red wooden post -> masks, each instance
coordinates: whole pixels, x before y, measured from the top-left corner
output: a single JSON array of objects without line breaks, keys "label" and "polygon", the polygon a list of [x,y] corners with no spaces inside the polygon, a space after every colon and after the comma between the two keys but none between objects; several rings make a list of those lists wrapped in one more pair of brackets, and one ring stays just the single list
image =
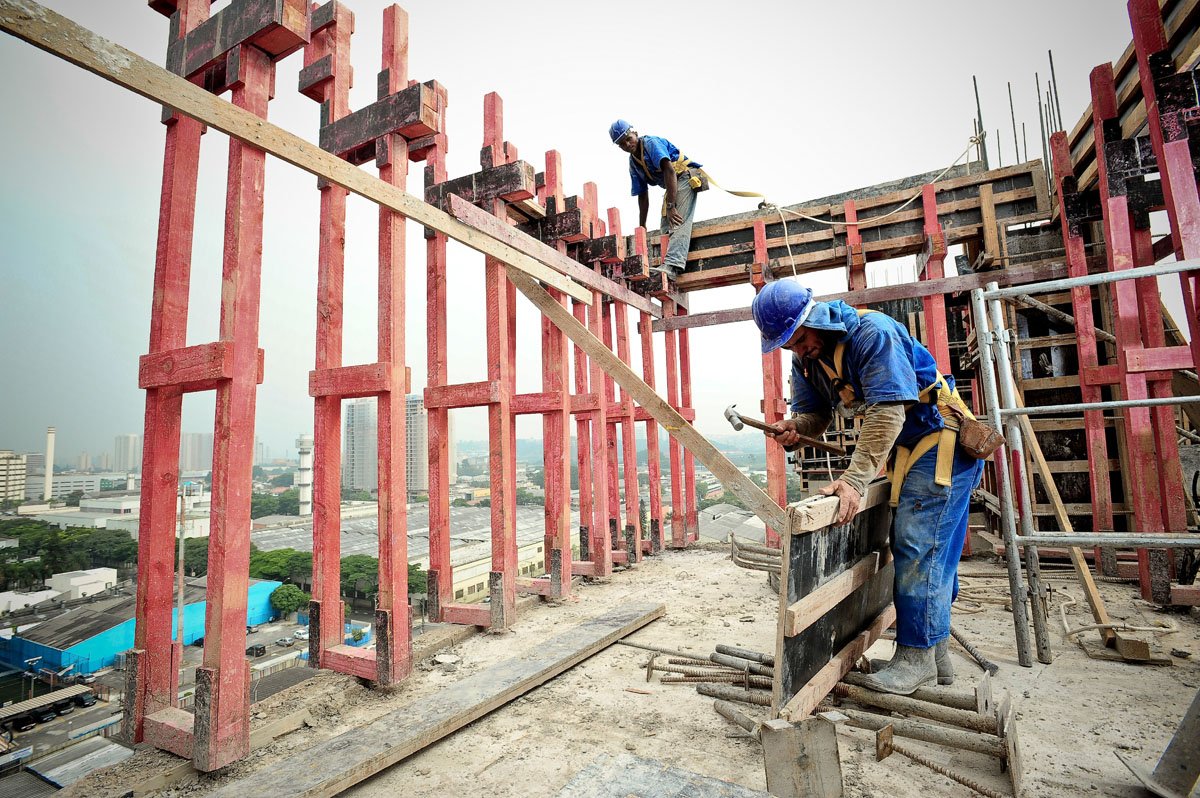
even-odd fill
[{"label": "red wooden post", "polygon": [[[611,539],[609,531],[609,469],[607,465],[607,442],[608,418],[605,382],[606,376],[600,364],[593,359],[589,359],[590,372],[589,379],[592,395],[596,398],[597,408],[594,412],[591,425],[591,460],[593,483],[593,516],[589,548],[594,571],[591,575],[605,577],[611,574],[612,564]],[[588,313],[588,324],[590,332],[599,339],[604,340],[604,295],[595,291],[593,302]]]},{"label": "red wooden post", "polygon": [[[442,609],[453,601],[453,571],[450,552],[449,505],[449,409],[444,406],[429,407],[427,402],[429,473],[429,568],[427,576],[428,611],[434,620],[443,621]],[[447,237],[430,229],[426,234],[427,314],[427,363],[429,391],[446,386],[448,381],[447,320]],[[445,134],[438,134],[426,160],[425,177],[426,187],[447,181],[445,161],[447,146]]]},{"label": "red wooden post", "polygon": [[864,290],[867,286],[865,269],[866,261],[861,235],[857,224],[858,220],[854,200],[846,200],[844,204],[844,212],[846,224],[846,236],[848,279],[848,287],[850,291]]},{"label": "red wooden post", "polygon": [[[616,406],[616,391],[615,382],[606,372],[602,402],[610,409],[606,424],[605,447],[608,487],[608,511],[607,528],[614,562],[623,561],[625,553],[624,548],[621,544],[621,525],[620,476],[618,458],[618,425],[620,421],[620,408]],[[606,298],[603,303],[603,341],[609,349],[615,351],[613,336],[614,312],[614,302]],[[598,262],[595,268],[600,269]]]},{"label": "red wooden post", "polygon": [[[624,476],[626,523],[624,528],[625,546],[630,562],[640,561],[642,557],[642,535],[638,483],[634,415],[635,411],[633,397],[622,390],[622,461]],[[616,324],[615,330],[618,356],[627,364],[631,364],[628,323],[628,306],[619,302],[612,302]]]},{"label": "red wooden post", "polygon": [[[686,509],[685,518],[688,541],[697,541],[699,537],[695,472],[695,457],[689,449],[684,451],[684,485]],[[689,331],[686,327],[678,332],[680,389],[682,406],[685,417],[694,422],[694,409],[692,405],[692,382],[691,377]],[[684,306],[677,309],[682,315],[686,315],[687,310]]]},{"label": "red wooden post", "polygon": [[[946,254],[946,242],[938,216],[936,197],[936,188],[932,185],[925,185],[922,191],[926,243],[924,252],[918,256],[918,270],[923,281],[944,278],[944,261]],[[939,294],[922,298],[926,327],[926,345],[933,356],[942,374],[952,374],[949,351],[945,302],[944,295]]]},{"label": "red wooden post", "polygon": [[[405,357],[405,217],[381,206],[379,210],[378,325],[378,363],[391,366],[391,381],[377,397],[377,449],[379,566],[376,623],[375,674],[377,683],[390,686],[405,678],[412,670],[411,631],[408,594],[406,433],[407,393]],[[384,8],[382,69],[387,95],[407,88],[408,15],[398,5]],[[408,144],[402,135],[392,133],[378,140],[376,158],[380,179],[402,190],[406,188],[409,157]]]},{"label": "red wooden post", "polygon": [[[592,553],[592,531],[595,525],[595,512],[592,489],[593,479],[591,463],[591,429],[595,413],[575,412],[579,500],[579,514],[580,524],[578,532],[579,556],[573,567],[591,567]],[[578,346],[573,346],[575,387],[572,403],[585,400],[589,395],[590,366],[588,358]],[[572,300],[572,312],[581,323],[587,325],[589,305]]]},{"label": "red wooden post", "polygon": [[[776,423],[787,416],[787,402],[784,397],[781,353],[778,351],[762,355],[763,391],[762,411],[767,424]],[[764,436],[767,471],[767,494],[783,507],[787,505],[787,467],[785,450],[771,439]],[[759,220],[754,226],[755,263],[752,267],[751,281],[756,293],[766,285],[762,270],[767,267],[769,258],[767,246],[765,222]],[[780,545],[780,531],[768,526],[766,530],[766,544],[777,549]]]},{"label": "red wooden post", "polygon": [[[1104,64],[1091,71],[1091,82],[1098,179],[1109,265],[1113,272],[1135,267],[1137,255],[1136,236],[1149,234],[1137,232],[1132,219],[1123,180],[1110,184],[1105,154],[1106,138],[1105,121],[1117,117],[1117,101],[1111,64]],[[1164,526],[1158,494],[1159,479],[1155,436],[1150,408],[1133,407],[1122,412],[1128,459],[1127,487],[1133,511],[1133,528],[1140,532],[1162,532]],[[1125,399],[1136,400],[1149,398],[1146,374],[1127,370],[1128,352],[1143,349],[1138,290],[1133,281],[1126,280],[1112,284],[1114,322],[1122,393]],[[1169,602],[1169,579],[1165,551],[1140,549],[1138,553],[1139,579],[1143,600]]]},{"label": "red wooden post", "polygon": [[[1088,274],[1085,245],[1082,235],[1082,220],[1071,218],[1067,196],[1075,187],[1066,132],[1059,131],[1052,134],[1050,143],[1054,168],[1054,179],[1060,214],[1068,273],[1072,278]],[[1111,480],[1104,414],[1099,410],[1084,413],[1085,439],[1090,465],[1090,485],[1093,514],[1092,531],[1113,531]],[[1101,387],[1086,379],[1087,373],[1098,366],[1098,353],[1092,303],[1092,293],[1090,287],[1072,288],[1072,311],[1076,321],[1076,336],[1082,401],[1087,404],[1102,401]],[[1105,558],[1102,552],[1107,550],[1096,547],[1094,561],[1100,571]],[[1115,574],[1116,561],[1112,556],[1111,569]]]},{"label": "red wooden post", "polygon": [[[250,542],[250,505],[254,448],[254,424],[258,363],[258,332],[262,251],[264,152],[230,140],[220,328],[220,340],[231,344],[233,351],[232,375],[216,388],[216,424],[212,476],[212,518],[209,547],[203,664],[196,670],[196,715],[193,759],[199,770],[210,771],[242,758],[249,750],[248,694],[250,675],[244,653]],[[274,66],[265,52],[250,44],[237,47],[238,71],[232,94],[232,104],[265,119]]]},{"label": "red wooden post", "polygon": [[[561,596],[570,594],[572,557],[570,519],[570,355],[563,332],[547,318],[542,317],[542,345],[543,391],[557,398],[557,405],[543,415],[545,532],[544,541],[545,568],[550,577],[550,596]],[[557,151],[546,152],[545,181],[538,198],[543,205],[553,204],[556,209],[561,208],[564,200],[561,158]],[[552,297],[565,306],[565,294],[550,288]],[[566,243],[558,240],[557,249],[565,254]]]},{"label": "red wooden post", "polygon": [[[144,717],[176,704],[182,641],[172,642],[172,601],[182,392],[178,386],[146,388],[145,427],[143,441],[143,479],[140,503],[135,639],[126,677],[124,735],[134,743],[144,740]],[[186,339],[192,241],[202,124],[188,117],[173,113],[164,120],[166,126],[163,174],[148,351],[151,355],[184,347]],[[181,37],[208,18],[210,4],[205,0],[193,0],[178,4],[173,28]]]},{"label": "red wooden post", "polygon": [[[683,495],[683,470],[680,444],[673,435],[669,441],[669,451],[671,490],[671,548],[685,548],[688,542]],[[679,401],[679,380],[677,331],[669,330],[664,333],[666,356],[667,400],[669,405],[677,410],[681,408]],[[676,316],[676,306],[673,300],[665,297],[662,301],[665,317]]]},{"label": "red wooden post", "polygon": [[[656,555],[664,546],[664,528],[662,516],[661,487],[661,469],[660,452],[657,422],[651,417],[647,419],[645,428],[647,445],[649,508],[649,552]],[[653,389],[655,385],[655,371],[653,337],[650,314],[642,312],[640,316],[639,330],[642,348],[642,370],[643,380]]]}]

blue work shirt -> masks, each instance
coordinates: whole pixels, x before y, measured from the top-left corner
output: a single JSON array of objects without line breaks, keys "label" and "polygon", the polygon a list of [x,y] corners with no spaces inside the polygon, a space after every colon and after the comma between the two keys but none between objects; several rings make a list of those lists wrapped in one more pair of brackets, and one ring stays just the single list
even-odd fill
[{"label": "blue work shirt", "polygon": [[[936,362],[928,350],[910,335],[904,326],[884,313],[868,313],[860,317],[854,308],[839,300],[830,303],[831,318],[844,326],[847,332],[838,340],[845,343],[843,362],[844,378],[867,405],[885,402],[918,402],[918,393],[936,382],[938,374]],[[818,363],[792,356],[792,411],[825,413],[838,405],[840,398],[825,370]],[[926,435],[944,428],[944,420],[935,405],[922,402],[909,407],[897,443],[909,448]],[[834,368],[834,351],[826,351],[820,358]],[[954,388],[953,376],[946,375],[947,386]]]},{"label": "blue work shirt", "polygon": [[[631,195],[636,196],[646,193],[649,185],[662,186],[661,160],[665,158],[672,163],[678,159],[680,155],[678,148],[665,138],[647,135],[641,137],[642,149],[648,172],[643,170],[632,154],[629,158],[629,167],[632,185]],[[700,163],[688,160],[691,167],[702,167]]]}]

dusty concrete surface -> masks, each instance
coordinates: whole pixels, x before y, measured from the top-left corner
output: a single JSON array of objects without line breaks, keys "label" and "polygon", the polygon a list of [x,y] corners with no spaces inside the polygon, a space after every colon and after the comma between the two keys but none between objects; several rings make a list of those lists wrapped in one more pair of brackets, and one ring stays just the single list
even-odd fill
[{"label": "dusty concrete surface", "polygon": [[[645,683],[646,652],[615,645],[530,693],[345,793],[356,798],[375,798],[410,793],[505,796],[553,795],[601,752],[633,754],[761,790],[766,786],[760,748],[712,710],[712,702],[685,686]],[[1011,617],[1003,605],[1006,583],[1001,566],[979,559],[964,564],[964,597],[956,608],[955,624],[1002,668],[993,685],[1012,691],[1023,748],[1026,796],[1139,796],[1143,794],[1113,752],[1117,747],[1149,762],[1157,759],[1200,684],[1200,622],[1195,614],[1164,614],[1139,601],[1132,585],[1101,583],[1111,614],[1141,627],[1173,622],[1180,631],[1160,638],[1162,650],[1191,654],[1172,657],[1172,667],[1135,666],[1090,658],[1077,646],[1064,641],[1057,610],[1069,592],[1081,597],[1073,579],[1053,579],[1055,663],[1026,669],[1015,663]],[[510,634],[474,636],[449,649],[460,662],[438,666],[426,657],[408,682],[387,694],[366,689],[351,678],[327,672],[254,706],[257,725],[308,705],[313,725],[284,736],[221,773],[187,779],[160,795],[196,796],[258,768],[278,769],[282,795],[288,782],[284,761],[324,739],[361,725],[491,664],[531,648],[560,629],[627,600],[665,601],[669,614],[630,639],[706,654],[719,642],[765,651],[773,649],[778,598],[767,589],[764,575],[734,567],[722,547],[669,553],[614,576],[607,585],[581,585],[572,601],[530,609]],[[871,733],[844,728],[838,733],[848,796],[969,795],[968,790],[897,755],[877,764]],[[146,751],[75,786],[73,794],[101,796],[131,788],[163,754]],[[988,758],[915,743],[910,747],[1002,791],[1008,781]],[[958,688],[969,689],[982,672],[955,646]],[[1091,622],[1085,608],[1075,605],[1067,616],[1073,627]],[[881,642],[871,654],[886,655],[891,643]]]}]

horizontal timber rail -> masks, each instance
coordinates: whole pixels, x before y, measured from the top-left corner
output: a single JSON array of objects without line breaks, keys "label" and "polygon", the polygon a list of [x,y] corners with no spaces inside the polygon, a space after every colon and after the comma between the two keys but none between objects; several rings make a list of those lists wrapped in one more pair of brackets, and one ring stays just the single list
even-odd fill
[{"label": "horizontal timber rail", "polygon": [[204,90],[31,0],[0,0],[0,29],[147,98],[163,104],[265,152],[435,230],[475,250],[496,258],[582,302],[592,303],[592,292],[544,263],[456,219],[446,213],[348,163],[341,158]]}]

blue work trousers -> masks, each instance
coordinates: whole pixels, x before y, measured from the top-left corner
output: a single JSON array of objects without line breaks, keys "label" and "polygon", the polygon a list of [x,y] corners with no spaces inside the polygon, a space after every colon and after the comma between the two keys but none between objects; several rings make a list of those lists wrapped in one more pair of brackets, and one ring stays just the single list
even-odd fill
[{"label": "blue work trousers", "polygon": [[895,563],[894,602],[897,614],[897,642],[901,645],[920,648],[930,648],[949,636],[952,603],[958,592],[957,570],[967,530],[970,496],[981,480],[983,463],[957,448],[951,486],[938,485],[935,481],[936,446],[912,466],[903,484],[893,521],[891,546]]},{"label": "blue work trousers", "polygon": [[671,228],[668,215],[664,213],[661,219],[661,230],[670,230],[670,237],[666,255],[663,259],[663,264],[670,272],[672,276],[676,276],[683,271],[685,267],[692,234],[694,214],[697,194],[691,187],[688,174],[677,175],[676,209],[683,218],[683,223],[677,227]]}]

